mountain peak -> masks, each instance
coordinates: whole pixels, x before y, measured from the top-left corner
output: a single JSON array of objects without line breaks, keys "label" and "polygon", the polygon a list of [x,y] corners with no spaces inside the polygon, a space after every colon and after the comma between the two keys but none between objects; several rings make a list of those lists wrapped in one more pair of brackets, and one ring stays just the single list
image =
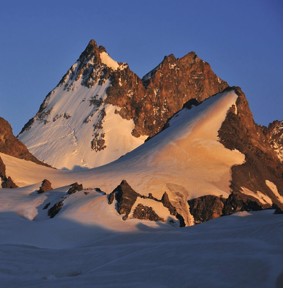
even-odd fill
[{"label": "mountain peak", "polygon": [[179,58],[179,62],[182,62],[193,63],[197,60],[196,59],[200,60],[200,59],[194,51],[192,51],[188,53],[183,56],[184,57]]},{"label": "mountain peak", "polygon": [[93,47],[97,47],[97,43],[96,42],[94,39],[91,39],[88,44],[87,47],[90,47],[88,46]]},{"label": "mountain peak", "polygon": [[[162,129],[169,118],[183,107],[184,103],[193,98],[199,102],[225,89],[229,85],[215,75],[208,64],[196,57],[195,52],[191,52],[182,58],[177,58],[172,54],[165,56],[161,63],[141,80],[126,64],[119,63],[112,59],[103,46],[99,46],[94,40],[90,40],[87,46],[78,59],[67,72],[60,83],[46,98],[37,114],[25,127],[19,135],[20,139],[30,147],[32,152],[41,159],[46,160],[54,167],[63,168],[73,168],[73,166],[92,167],[102,165],[117,158],[141,144],[147,137],[155,135]],[[63,131],[65,136],[64,140],[65,148],[62,144]],[[125,134],[117,134],[118,130]],[[67,159],[67,150],[69,154]]]},{"label": "mountain peak", "polygon": [[83,64],[89,63],[92,65],[105,65],[109,68],[115,70],[119,67],[119,63],[112,59],[107,52],[106,48],[102,45],[98,46],[95,40],[91,39],[85,49],[81,54],[79,58],[79,61]]},{"label": "mountain peak", "polygon": [[81,54],[79,58],[79,61],[83,62],[87,59],[88,59],[93,56],[96,55],[98,56],[99,50],[99,48],[95,40],[91,39],[84,50]]}]

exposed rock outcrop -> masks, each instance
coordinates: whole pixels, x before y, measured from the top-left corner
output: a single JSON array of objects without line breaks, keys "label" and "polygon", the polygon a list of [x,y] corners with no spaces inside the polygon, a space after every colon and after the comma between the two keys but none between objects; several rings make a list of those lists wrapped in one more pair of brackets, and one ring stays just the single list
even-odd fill
[{"label": "exposed rock outcrop", "polygon": [[[241,165],[232,166],[232,173],[231,190],[232,194],[241,194],[244,187],[257,195],[258,191],[268,196],[277,207],[282,207],[282,202],[277,195],[282,194],[283,188],[283,171],[282,164],[273,148],[271,146],[266,136],[263,132],[263,129],[254,122],[252,114],[249,108],[247,100],[242,90],[238,87],[233,87],[238,96],[236,103],[236,107],[232,107],[228,112],[226,118],[219,131],[220,142],[227,148],[232,150],[236,149],[245,155],[245,162]],[[274,188],[267,185],[271,183],[275,185],[278,192],[274,192]]]},{"label": "exposed rock outcrop", "polygon": [[195,224],[201,223],[219,217],[223,215],[224,201],[224,199],[216,196],[211,195],[207,195],[198,198],[192,199],[188,201],[190,208],[190,212],[193,216],[194,218]]},{"label": "exposed rock outcrop", "polygon": [[283,164],[283,121],[280,121],[276,120],[274,121],[268,125],[268,127],[263,126],[261,127],[263,132],[265,135],[270,145],[276,153],[278,157],[281,161]]},{"label": "exposed rock outcrop", "polygon": [[145,206],[141,204],[138,204],[136,208],[135,208],[133,213],[133,217],[138,219],[154,221],[165,221],[164,219],[160,218],[157,214],[153,209],[152,207]]},{"label": "exposed rock outcrop", "polygon": [[223,215],[228,215],[241,211],[256,211],[264,209],[271,208],[271,205],[263,204],[256,198],[244,194],[238,193],[232,193],[224,202]]},{"label": "exposed rock outcrop", "polygon": [[[152,206],[148,205],[147,200],[151,200],[153,205],[157,206],[162,205],[169,210],[168,216],[174,216],[179,222],[181,227],[185,226],[185,222],[183,217],[177,212],[176,208],[172,205],[170,201],[167,193],[164,193],[161,200],[154,197],[150,192],[148,196],[141,195],[132,189],[128,183],[124,179],[120,185],[113,190],[113,192],[108,195],[108,203],[111,204],[116,200],[116,208],[119,214],[124,215],[122,220],[126,220],[132,213],[131,217],[138,219],[154,221],[167,221],[166,219],[161,217],[155,210]],[[143,203],[145,199],[146,204]]]},{"label": "exposed rock outcrop", "polygon": [[[195,224],[197,224],[208,221],[212,219],[242,211],[256,211],[264,209],[273,208],[270,204],[261,203],[258,199],[248,195],[236,192],[233,192],[226,200],[225,198],[211,195],[208,195],[192,199],[188,201],[190,207],[190,211],[194,219]],[[281,212],[279,208],[277,208],[277,212]]]},{"label": "exposed rock outcrop", "polygon": [[69,186],[72,186],[68,189],[67,194],[71,195],[72,194],[77,193],[75,192],[82,191],[83,189],[83,188],[82,184],[78,184],[77,182],[75,183],[74,183]]},{"label": "exposed rock outcrop", "polygon": [[47,165],[40,161],[29,152],[25,145],[16,138],[13,134],[12,129],[9,123],[4,119],[0,117],[0,152],[10,155],[14,157],[26,160],[32,161],[38,164],[45,165]]},{"label": "exposed rock outcrop", "polygon": [[48,211],[48,216],[51,218],[55,217],[59,212],[62,209],[63,205],[63,200],[62,200],[58,202],[51,207]]},{"label": "exposed rock outcrop", "polygon": [[134,191],[126,181],[127,180],[123,180],[120,185],[116,187],[112,193],[108,196],[109,204],[111,204],[115,198],[116,202],[117,200],[116,207],[116,208],[119,214],[124,215],[123,218],[125,220],[127,219],[130,212],[139,194]]},{"label": "exposed rock outcrop", "polygon": [[38,193],[45,193],[43,192],[49,191],[53,189],[51,185],[51,182],[49,180],[45,179],[42,181],[42,183],[38,191]]}]

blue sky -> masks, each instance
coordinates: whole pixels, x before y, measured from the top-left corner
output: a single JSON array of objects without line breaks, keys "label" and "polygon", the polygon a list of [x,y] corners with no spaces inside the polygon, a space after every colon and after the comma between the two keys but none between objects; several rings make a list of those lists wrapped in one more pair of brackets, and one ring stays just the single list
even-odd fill
[{"label": "blue sky", "polygon": [[165,56],[172,53],[178,58],[191,51],[195,51],[201,58],[210,63],[215,73],[230,84],[240,86],[246,94],[257,123],[266,125],[274,119],[282,119],[283,109],[282,99],[283,89],[283,15],[282,0],[148,0],[141,1],[125,0],[45,0],[0,0],[0,115],[10,122],[16,135],[29,118],[33,117],[47,93],[55,87],[65,72],[76,60],[84,49],[90,39],[95,39],[98,44],[105,46],[110,55],[118,61],[127,62],[133,71],[142,76],[157,65]]}]

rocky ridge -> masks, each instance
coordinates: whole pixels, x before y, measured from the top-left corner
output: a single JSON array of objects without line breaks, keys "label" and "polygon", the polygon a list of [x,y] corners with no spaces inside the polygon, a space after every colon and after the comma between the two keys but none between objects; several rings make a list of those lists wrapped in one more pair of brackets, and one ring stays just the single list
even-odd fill
[{"label": "rocky ridge", "polygon": [[278,157],[281,161],[283,164],[283,121],[275,120],[268,125],[268,127],[263,126],[261,127],[263,132],[268,140],[269,143],[274,150],[275,151],[276,151]]},{"label": "rocky ridge", "polygon": [[45,165],[46,165],[31,154],[25,145],[14,136],[11,126],[6,120],[1,117],[0,118],[0,152],[22,159],[34,162],[38,164]]},{"label": "rocky ridge", "polygon": [[245,155],[246,162],[241,165],[232,167],[232,175],[231,188],[233,195],[235,192],[242,193],[245,189],[255,193],[260,191],[271,198],[274,204],[282,208],[282,204],[281,195],[278,193],[283,191],[283,171],[282,164],[275,151],[271,146],[269,140],[261,128],[255,123],[246,98],[240,87],[232,88],[237,92],[238,97],[235,108],[234,106],[228,111],[227,116],[219,131],[220,142],[227,148],[231,150],[236,149]]},{"label": "rocky ridge", "polygon": [[185,103],[190,100],[202,101],[210,96],[222,91],[229,85],[226,82],[220,79],[212,70],[209,64],[198,57],[195,52],[191,52],[181,58],[176,58],[173,54],[166,56],[160,64],[153,70],[144,76],[142,80],[127,68],[122,71],[115,71],[111,79],[111,85],[107,90],[108,97],[107,102],[122,108],[117,112],[124,118],[134,120],[135,127],[132,133],[136,136],[145,135],[152,136],[159,132],[171,116],[182,108]]}]

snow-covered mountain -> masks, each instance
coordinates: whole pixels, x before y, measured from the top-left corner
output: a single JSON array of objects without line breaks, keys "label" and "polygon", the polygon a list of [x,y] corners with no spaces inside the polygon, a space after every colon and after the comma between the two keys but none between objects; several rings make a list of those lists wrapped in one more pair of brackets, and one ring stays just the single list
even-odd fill
[{"label": "snow-covered mountain", "polygon": [[[132,199],[123,211],[128,210],[123,216],[133,218],[135,211],[140,204],[145,207],[151,207],[157,216],[166,221],[172,214],[162,201],[164,193],[175,210],[174,218],[181,216],[185,225],[191,225],[200,221],[194,214],[204,209],[199,203],[201,197],[208,196],[215,197],[211,207],[205,207],[206,213],[212,218],[242,210],[269,208],[273,205],[282,208],[282,166],[280,161],[259,127],[254,123],[245,96],[239,88],[231,88],[204,101],[200,104],[189,109],[187,105],[171,118],[165,129],[139,147],[117,160],[101,167],[84,171],[58,171],[51,168],[41,167],[35,164],[13,158],[4,154],[0,154],[6,166],[7,176],[11,176],[17,185],[22,186],[40,184],[43,179],[48,179],[54,188],[68,185],[75,182],[82,184],[84,188],[97,188],[108,194],[113,193],[118,203],[123,202],[123,194],[118,187],[118,197],[115,188],[125,179],[132,189],[126,189],[127,199]],[[214,208],[217,203],[221,205],[218,212],[214,212]],[[190,210],[191,204],[195,211]]]},{"label": "snow-covered mountain", "polygon": [[38,161],[20,141],[13,136],[11,126],[0,117],[0,284],[5,287],[243,287],[281,287],[283,275],[283,222],[281,214],[283,210],[282,122],[275,121],[266,128],[255,123],[245,95],[239,87],[230,87],[213,73],[209,65],[192,52],[179,59],[170,54],[141,80],[126,64],[114,61],[102,47],[91,40],[86,49],[52,92],[48,94],[36,115],[25,125],[19,137],[38,158],[56,167],[70,170],[55,169]]},{"label": "snow-covered mountain", "polygon": [[142,144],[149,137],[159,132],[170,117],[180,109],[187,100],[194,99],[201,101],[212,95],[221,91],[229,85],[215,75],[208,64],[200,59],[192,52],[179,59],[172,55],[165,57],[161,64],[141,79],[129,69],[128,64],[115,62],[102,46],[97,46],[95,41],[91,40],[85,50],[76,62],[68,71],[56,87],[47,95],[38,112],[24,127],[18,137],[36,157],[54,167],[71,169],[75,167],[97,167],[114,160]]},{"label": "snow-covered mountain", "polygon": [[[283,265],[283,224],[282,215],[274,214],[274,208],[282,209],[282,164],[264,129],[254,123],[246,98],[239,87],[231,87],[203,101],[189,101],[165,123],[162,129],[140,146],[116,160],[103,166],[91,169],[69,171],[56,169],[0,152],[0,157],[5,167],[6,178],[12,178],[19,188],[0,189],[0,283],[5,287],[35,287],[191,287],[282,287]],[[196,226],[191,226],[208,220],[212,221]],[[247,212],[272,208],[261,212]],[[225,215],[232,215],[225,218],[215,218]]]}]

